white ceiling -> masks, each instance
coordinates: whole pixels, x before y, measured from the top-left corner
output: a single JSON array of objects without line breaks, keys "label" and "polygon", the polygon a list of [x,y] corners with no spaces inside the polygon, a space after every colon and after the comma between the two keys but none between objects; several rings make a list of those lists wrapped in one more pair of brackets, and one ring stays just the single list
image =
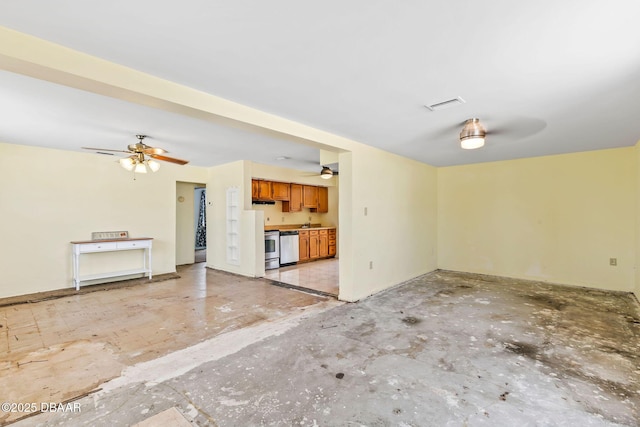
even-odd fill
[{"label": "white ceiling", "polygon": [[[77,0],[3,0],[0,6],[0,25],[363,143],[438,166],[462,164],[635,145],[640,138],[640,2],[633,0],[577,0],[522,2],[508,0],[390,1],[363,0],[308,2],[296,0],[245,1],[184,0],[180,2],[151,0],[92,2]],[[123,149],[139,132],[152,136],[147,142],[164,148],[195,165],[208,166],[243,159],[308,170],[318,169],[318,149],[243,130],[227,127],[3,71],[0,75],[0,141],[73,150],[83,146]],[[460,150],[457,138],[463,121],[478,116],[490,133],[485,148],[472,151]],[[432,112],[423,106],[458,97],[467,101],[458,107]],[[277,161],[277,156],[289,156],[291,160]]]}]

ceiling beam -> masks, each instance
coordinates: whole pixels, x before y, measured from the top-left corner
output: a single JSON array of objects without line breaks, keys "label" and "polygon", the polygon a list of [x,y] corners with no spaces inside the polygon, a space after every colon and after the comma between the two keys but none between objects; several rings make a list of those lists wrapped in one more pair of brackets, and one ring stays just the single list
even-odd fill
[{"label": "ceiling beam", "polygon": [[178,114],[263,134],[329,151],[349,151],[360,143],[277,116],[145,73],[38,38],[0,26],[0,69],[46,81]]}]

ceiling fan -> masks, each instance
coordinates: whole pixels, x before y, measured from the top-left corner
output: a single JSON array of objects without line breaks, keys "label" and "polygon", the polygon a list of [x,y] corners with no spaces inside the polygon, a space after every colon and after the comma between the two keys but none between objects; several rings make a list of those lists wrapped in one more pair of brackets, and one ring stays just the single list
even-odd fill
[{"label": "ceiling fan", "polygon": [[163,155],[168,152],[161,148],[154,147],[144,144],[144,139],[148,136],[144,135],[136,135],[139,141],[135,144],[128,145],[128,150],[117,150],[86,147],[82,147],[83,149],[94,150],[98,152],[107,154],[111,152],[126,153],[131,154],[130,156],[119,160],[120,165],[124,168],[135,173],[147,173],[148,168],[153,172],[158,170],[161,164],[154,160],[164,161],[181,165],[186,165],[188,161]]},{"label": "ceiling fan", "polygon": [[533,135],[543,130],[546,126],[546,122],[536,118],[517,116],[512,116],[497,120],[489,120],[489,122],[497,124],[497,128],[491,125],[489,129],[485,126],[484,122],[477,118],[470,118],[461,123],[459,122],[453,125],[447,126],[427,135],[427,138],[436,140],[451,139],[458,131],[458,140],[461,148],[467,150],[471,150],[483,147],[488,136],[495,137],[500,141],[516,141]]},{"label": "ceiling fan", "polygon": [[480,148],[484,145],[487,132],[483,126],[477,118],[472,118],[465,121],[464,127],[462,129],[459,136],[461,148],[466,149],[475,149]]},{"label": "ceiling fan", "polygon": [[334,175],[338,175],[337,165],[335,165],[333,170],[330,166],[323,165],[321,170],[320,177],[324,179],[329,179],[333,177]]}]

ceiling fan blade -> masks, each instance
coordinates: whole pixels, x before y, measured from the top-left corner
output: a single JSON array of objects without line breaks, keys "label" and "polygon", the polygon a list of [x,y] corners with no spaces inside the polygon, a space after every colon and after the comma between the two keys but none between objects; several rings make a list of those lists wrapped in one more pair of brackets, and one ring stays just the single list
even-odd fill
[{"label": "ceiling fan blade", "polygon": [[153,147],[149,146],[145,146],[142,150],[143,153],[149,155],[161,155],[167,153],[167,151],[161,148]]},{"label": "ceiling fan blade", "polygon": [[448,139],[455,138],[460,132],[460,131],[464,125],[464,122],[451,125],[445,126],[428,133],[424,138],[427,140],[433,140]]},{"label": "ceiling fan blade", "polygon": [[546,122],[539,119],[528,117],[511,117],[504,121],[503,124],[496,127],[487,127],[487,135],[505,136],[514,139],[521,139],[535,134],[543,130],[546,126]]},{"label": "ceiling fan blade", "polygon": [[104,149],[102,148],[83,147],[80,148],[84,149],[97,151],[106,152],[114,152],[131,153],[131,151],[123,150]]},{"label": "ceiling fan blade", "polygon": [[184,164],[190,163],[188,161],[175,158],[161,155],[157,154],[150,154],[148,155],[154,159],[173,163],[181,165],[186,165]]}]

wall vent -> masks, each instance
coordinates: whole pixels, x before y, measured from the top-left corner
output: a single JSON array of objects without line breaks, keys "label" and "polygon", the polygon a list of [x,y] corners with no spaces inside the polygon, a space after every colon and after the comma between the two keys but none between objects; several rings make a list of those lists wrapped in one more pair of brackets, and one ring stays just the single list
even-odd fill
[{"label": "wall vent", "polygon": [[436,111],[461,105],[465,103],[464,99],[460,97],[456,97],[456,98],[440,102],[430,105],[425,105],[425,107],[431,111]]}]

